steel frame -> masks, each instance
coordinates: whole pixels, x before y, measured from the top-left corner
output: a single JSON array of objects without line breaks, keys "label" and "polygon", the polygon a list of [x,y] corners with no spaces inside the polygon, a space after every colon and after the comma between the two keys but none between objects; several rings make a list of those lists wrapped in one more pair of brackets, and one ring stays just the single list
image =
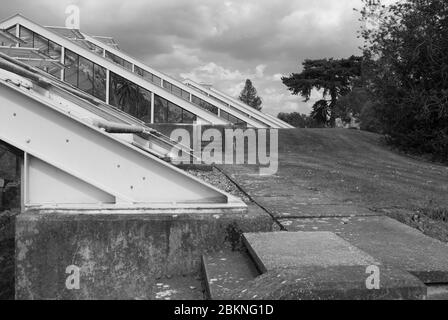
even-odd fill
[{"label": "steel frame", "polygon": [[23,171],[23,204],[25,209],[36,207],[42,208],[67,207],[78,209],[85,208],[151,208],[178,208],[182,207],[224,209],[228,208],[245,209],[246,205],[242,201],[211,186],[193,177],[146,152],[62,110],[54,99],[29,85],[21,86],[27,80],[11,82],[3,79],[0,83],[0,139],[24,152]]}]

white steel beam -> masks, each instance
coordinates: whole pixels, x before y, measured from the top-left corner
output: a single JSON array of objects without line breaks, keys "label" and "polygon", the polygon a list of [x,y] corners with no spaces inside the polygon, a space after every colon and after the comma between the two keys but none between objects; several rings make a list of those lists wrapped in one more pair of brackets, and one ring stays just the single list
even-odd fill
[{"label": "white steel beam", "polygon": [[[213,187],[195,178],[147,153],[61,111],[53,104],[52,100],[31,90],[0,81],[0,139],[23,151],[28,155],[25,159],[25,171],[29,171],[32,165],[28,156],[38,160],[38,164],[44,161],[46,169],[45,173],[50,172],[49,168],[54,167],[72,177],[63,180],[69,183],[74,178],[101,191],[99,195],[103,196],[110,195],[116,199],[116,203],[153,204],[227,204],[239,207],[246,207],[240,200]],[[31,198],[34,203],[39,203],[39,193],[35,196],[31,196],[37,187],[52,188],[56,195],[58,194],[57,185],[48,185],[31,184],[25,181],[27,190],[26,205]],[[25,174],[25,180],[33,177]],[[43,203],[48,198],[42,196]]]}]

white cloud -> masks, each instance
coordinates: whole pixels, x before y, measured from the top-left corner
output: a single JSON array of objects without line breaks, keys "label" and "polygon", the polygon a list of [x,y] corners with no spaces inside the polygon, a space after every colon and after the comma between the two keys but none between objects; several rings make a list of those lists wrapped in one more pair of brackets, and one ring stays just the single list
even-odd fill
[{"label": "white cloud", "polygon": [[264,72],[266,68],[266,65],[262,64],[260,65],[258,65],[255,69],[255,76],[258,78],[262,78],[264,76]]},{"label": "white cloud", "polygon": [[302,61],[307,58],[340,57],[358,53],[359,40],[355,37],[359,25],[358,16],[351,8],[360,6],[360,0],[318,0],[314,1],[298,0],[150,0],[134,0],[130,1],[114,0],[99,0],[95,1],[79,0],[2,0],[2,16],[6,17],[18,12],[43,25],[63,25],[65,20],[65,7],[69,4],[77,4],[81,10],[81,29],[87,33],[112,36],[117,39],[124,50],[154,68],[178,78],[187,77],[197,81],[212,83],[217,88],[234,96],[238,95],[247,78],[252,80],[264,102],[264,110],[274,115],[281,111],[309,112],[312,102],[320,96],[314,92],[310,102],[304,103],[302,97],[292,96],[281,81],[281,77],[300,70]]}]

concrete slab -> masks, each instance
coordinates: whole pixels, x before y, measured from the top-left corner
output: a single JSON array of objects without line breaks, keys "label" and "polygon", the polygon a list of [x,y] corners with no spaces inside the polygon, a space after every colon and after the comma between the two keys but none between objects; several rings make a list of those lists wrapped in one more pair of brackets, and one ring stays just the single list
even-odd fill
[{"label": "concrete slab", "polygon": [[[386,265],[330,232],[277,232],[273,233],[244,234],[245,243],[250,253],[263,275],[251,282],[246,287],[233,295],[231,299],[269,299],[318,300],[363,299],[425,299],[427,294],[427,287],[414,276],[407,272],[392,266]],[[379,288],[371,289],[368,285],[371,266],[376,266],[378,270]]]},{"label": "concrete slab", "polygon": [[333,233],[327,232],[274,232],[272,233],[260,233],[244,234],[244,238],[247,248],[260,269],[263,273],[277,269],[290,268],[300,268],[306,266],[328,267],[333,266],[361,266],[378,265],[381,263]]},{"label": "concrete slab", "polygon": [[419,231],[388,217],[380,217],[358,217],[311,219],[288,219],[280,221],[287,230],[292,232],[301,231],[322,231],[333,232],[360,249],[388,265],[392,265],[412,273],[425,283],[448,283],[448,245],[425,235]]},{"label": "concrete slab", "polygon": [[232,295],[231,300],[422,300],[426,298],[427,292],[426,286],[410,274],[383,265],[381,269],[381,276],[380,289],[376,290],[366,289],[366,277],[365,268],[358,266],[333,266],[327,267],[303,266],[299,268],[274,270],[264,274],[248,284],[245,288],[237,291]]},{"label": "concrete slab", "polygon": [[208,254],[203,256],[203,271],[205,286],[208,298],[212,300],[226,300],[230,298],[234,291],[242,287],[246,287],[247,283],[255,279],[259,274],[254,263],[246,252],[242,252],[220,251],[220,252]]},{"label": "concrete slab", "polygon": [[[15,233],[16,269],[16,281],[15,286],[17,299],[150,299],[157,295],[157,279],[196,274],[200,271],[201,255],[207,252],[242,247],[241,234],[250,230],[269,231],[272,227],[272,219],[260,208],[251,206],[246,214],[211,215],[207,214],[79,214],[29,212],[17,216]],[[78,290],[65,286],[68,278],[67,268],[79,268],[80,285]]]}]

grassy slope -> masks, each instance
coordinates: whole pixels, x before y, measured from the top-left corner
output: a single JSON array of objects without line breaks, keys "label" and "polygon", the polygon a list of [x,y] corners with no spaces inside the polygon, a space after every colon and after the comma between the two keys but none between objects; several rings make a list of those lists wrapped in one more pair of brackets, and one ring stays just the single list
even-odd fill
[{"label": "grassy slope", "polygon": [[293,165],[295,170],[307,184],[331,195],[342,202],[352,202],[380,212],[384,212],[425,232],[444,241],[448,241],[448,224],[427,218],[427,214],[431,215],[436,209],[439,217],[441,212],[448,213],[448,166],[440,165],[414,159],[397,153],[391,150],[381,142],[380,136],[371,133],[339,129],[295,129],[281,132],[279,138],[280,152],[280,171],[285,163]]}]

